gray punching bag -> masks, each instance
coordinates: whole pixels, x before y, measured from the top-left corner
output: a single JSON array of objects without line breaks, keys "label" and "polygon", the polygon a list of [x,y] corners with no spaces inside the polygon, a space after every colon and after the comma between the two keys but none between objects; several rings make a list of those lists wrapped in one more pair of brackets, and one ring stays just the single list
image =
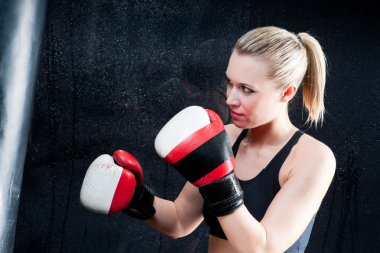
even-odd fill
[{"label": "gray punching bag", "polygon": [[45,16],[46,0],[0,0],[0,246],[0,253],[13,253],[15,232],[22,177],[27,144],[34,87],[36,79],[36,74],[38,66],[38,58]]}]

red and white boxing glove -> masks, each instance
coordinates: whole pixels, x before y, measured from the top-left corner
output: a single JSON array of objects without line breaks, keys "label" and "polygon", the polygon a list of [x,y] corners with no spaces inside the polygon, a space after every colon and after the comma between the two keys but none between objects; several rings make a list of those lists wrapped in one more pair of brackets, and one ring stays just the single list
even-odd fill
[{"label": "red and white boxing glove", "polygon": [[157,153],[167,162],[175,167],[181,175],[194,185],[199,187],[200,192],[204,199],[205,203],[213,214],[217,216],[221,216],[231,213],[243,203],[243,193],[238,180],[233,172],[235,165],[235,161],[223,123],[219,116],[214,112],[198,106],[191,106],[186,108],[173,117],[163,128],[156,137],[155,146]]},{"label": "red and white boxing glove", "polygon": [[111,214],[116,212],[123,211],[136,218],[143,219],[148,219],[154,216],[155,210],[153,206],[154,195],[151,192],[144,184],[142,168],[136,159],[130,153],[120,150],[116,150],[112,158],[110,155],[102,155],[95,159],[88,169],[82,184],[80,195],[80,200],[83,206],[92,211],[98,213],[107,214]]}]

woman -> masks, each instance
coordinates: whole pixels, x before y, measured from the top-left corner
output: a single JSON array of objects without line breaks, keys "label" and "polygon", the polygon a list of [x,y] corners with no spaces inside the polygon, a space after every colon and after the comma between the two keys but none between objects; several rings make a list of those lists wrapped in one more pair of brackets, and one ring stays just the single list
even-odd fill
[{"label": "woman", "polygon": [[[174,238],[189,235],[204,219],[210,228],[209,245],[209,253],[238,252],[304,252],[311,232],[315,215],[332,180],[335,170],[335,159],[331,150],[324,144],[299,130],[291,123],[288,113],[288,104],[294,97],[300,85],[303,85],[303,101],[308,113],[307,123],[316,125],[323,120],[324,107],[323,100],[325,81],[325,58],[319,43],[312,37],[304,32],[297,35],[276,27],[263,27],[252,30],[241,37],[234,47],[226,72],[228,82],[227,91],[227,102],[234,123],[224,127],[220,119],[211,112],[201,108],[200,114],[206,115],[206,130],[212,129],[217,137],[212,141],[206,140],[207,144],[216,143],[217,148],[205,149],[212,158],[205,163],[201,162],[202,154],[195,160],[193,156],[184,163],[189,170],[184,171],[193,178],[197,174],[196,180],[187,182],[177,198],[174,202],[155,197],[143,183],[142,168],[134,157],[124,151],[115,151],[113,158],[103,154],[91,164],[86,174],[81,191],[81,203],[93,212],[110,213],[123,210],[133,217],[144,220],[157,230]],[[227,156],[221,160],[224,164],[232,164],[234,151],[235,171],[231,172],[228,166],[211,167],[212,170],[202,170],[204,163],[208,166],[214,162],[219,150],[226,151]],[[195,113],[185,121],[181,121],[179,132],[193,124],[194,119],[200,119],[199,113]],[[205,136],[203,133],[184,145],[186,150]],[[165,150],[173,138],[161,138]],[[205,182],[203,175],[211,175],[212,181]],[[176,156],[183,156],[184,152],[175,152]],[[121,180],[114,175],[124,175]],[[222,135],[222,142],[215,142]],[[232,144],[232,152],[229,146],[228,139]],[[222,168],[223,173],[219,173],[218,168]],[[164,130],[164,134],[173,132]],[[114,159],[119,166],[115,167]]]},{"label": "woman", "polygon": [[227,93],[227,101],[234,124],[225,126],[230,142],[233,146],[236,164],[235,172],[244,191],[244,203],[231,214],[214,218],[207,210],[203,210],[203,200],[198,189],[190,183],[186,184],[177,199],[173,202],[161,199],[156,197],[154,201],[156,212],[155,216],[147,221],[151,226],[164,233],[175,238],[184,236],[192,232],[204,219],[210,227],[209,252],[303,252],[307,244],[315,215],[331,183],[335,170],[335,159],[331,150],[324,144],[310,136],[299,131],[290,121],[288,111],[288,104],[293,98],[301,84],[303,89],[303,101],[308,113],[307,123],[316,125],[323,121],[324,107],[323,103],[325,80],[325,58],[319,43],[307,33],[294,34],[276,27],[261,27],[248,32],[238,40],[231,55],[226,72],[228,82]]}]

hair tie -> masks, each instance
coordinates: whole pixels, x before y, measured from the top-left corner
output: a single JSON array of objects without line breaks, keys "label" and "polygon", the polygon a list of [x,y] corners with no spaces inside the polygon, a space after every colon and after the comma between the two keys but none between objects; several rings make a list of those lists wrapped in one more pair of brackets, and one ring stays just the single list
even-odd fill
[{"label": "hair tie", "polygon": [[298,35],[300,34],[296,34],[296,36],[299,42],[303,45],[303,42],[300,36]]}]

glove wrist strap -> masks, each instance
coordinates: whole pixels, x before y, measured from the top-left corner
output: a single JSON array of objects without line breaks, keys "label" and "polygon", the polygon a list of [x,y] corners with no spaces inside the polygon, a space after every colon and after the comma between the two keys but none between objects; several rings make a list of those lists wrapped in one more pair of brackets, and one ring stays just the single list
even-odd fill
[{"label": "glove wrist strap", "polygon": [[134,218],[136,218],[142,220],[146,220],[152,218],[155,214],[156,211],[153,205],[154,200],[154,196],[153,192],[149,187],[144,184],[143,185],[137,186],[131,202],[127,208],[123,210],[123,212]]},{"label": "glove wrist strap", "polygon": [[200,194],[204,197],[205,204],[213,215],[217,216],[222,216],[227,215],[231,213],[243,204],[243,191],[237,178],[233,172],[219,180],[203,186],[199,188]]}]

